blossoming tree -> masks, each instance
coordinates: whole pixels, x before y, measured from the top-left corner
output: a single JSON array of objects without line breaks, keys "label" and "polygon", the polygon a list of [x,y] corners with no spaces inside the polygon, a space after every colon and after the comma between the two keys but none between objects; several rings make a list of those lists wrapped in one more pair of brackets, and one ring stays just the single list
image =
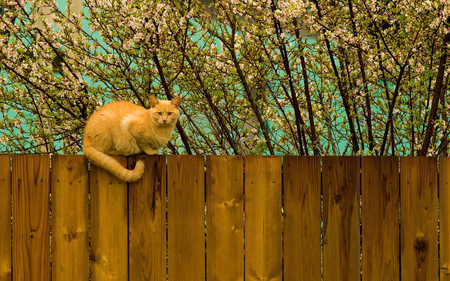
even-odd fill
[{"label": "blossoming tree", "polygon": [[170,99],[180,92],[183,97],[182,114],[174,138],[167,149],[172,153],[200,154],[384,155],[447,155],[450,141],[448,44],[450,40],[450,1],[446,0],[217,0],[207,4],[194,0],[173,1],[153,0],[83,0],[83,9],[76,9],[70,1],[62,8],[54,1],[1,0],[0,8],[0,153],[14,153],[19,152],[80,153],[83,127],[90,114],[103,104],[113,100],[130,100],[145,107],[149,106],[148,96],[154,95],[161,99]]}]

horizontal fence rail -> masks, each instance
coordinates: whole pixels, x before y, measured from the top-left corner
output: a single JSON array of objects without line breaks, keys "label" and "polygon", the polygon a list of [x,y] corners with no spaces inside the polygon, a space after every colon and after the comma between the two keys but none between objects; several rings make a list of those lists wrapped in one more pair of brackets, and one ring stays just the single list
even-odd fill
[{"label": "horizontal fence rail", "polygon": [[[147,171],[139,182],[127,184],[89,163],[84,155],[0,155],[0,281],[21,280],[150,280],[154,281],[241,280],[305,280],[318,281],[387,280],[450,281],[450,158],[412,157],[336,157],[194,156],[144,156]],[[135,157],[115,157],[123,166],[134,167]]]}]

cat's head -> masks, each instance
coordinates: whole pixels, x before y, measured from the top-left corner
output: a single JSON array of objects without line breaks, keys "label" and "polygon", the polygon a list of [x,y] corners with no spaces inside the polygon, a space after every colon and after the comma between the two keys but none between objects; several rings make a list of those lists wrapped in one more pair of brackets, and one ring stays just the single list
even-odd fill
[{"label": "cat's head", "polygon": [[159,100],[153,96],[150,97],[150,115],[154,123],[160,126],[164,126],[173,125],[177,122],[179,115],[179,107],[181,102],[181,98],[178,94],[178,96],[171,100]]}]

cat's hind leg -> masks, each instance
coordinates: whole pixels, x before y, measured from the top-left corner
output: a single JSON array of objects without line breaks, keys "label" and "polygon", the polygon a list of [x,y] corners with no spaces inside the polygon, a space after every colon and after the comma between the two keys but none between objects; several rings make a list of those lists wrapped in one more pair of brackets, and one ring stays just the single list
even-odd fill
[{"label": "cat's hind leg", "polygon": [[132,171],[134,175],[134,177],[132,181],[136,181],[141,178],[145,170],[145,164],[143,159],[141,159],[137,161],[135,166],[133,170]]}]

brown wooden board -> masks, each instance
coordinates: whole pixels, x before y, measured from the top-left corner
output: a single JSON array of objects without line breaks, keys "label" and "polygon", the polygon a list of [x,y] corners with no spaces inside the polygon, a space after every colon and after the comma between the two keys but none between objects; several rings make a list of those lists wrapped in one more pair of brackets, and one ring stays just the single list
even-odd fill
[{"label": "brown wooden board", "polygon": [[11,281],[11,243],[12,239],[11,234],[11,182],[10,159],[10,155],[0,155],[0,281]]},{"label": "brown wooden board", "polygon": [[243,198],[244,187],[243,186],[243,157],[239,156],[209,156],[206,158],[207,214],[207,280],[215,280],[219,281],[232,280],[244,280],[244,233],[243,210],[244,205]]},{"label": "brown wooden board", "polygon": [[[140,160],[143,157],[146,167],[146,171],[143,176],[138,182],[129,184],[129,238],[130,280],[140,280],[159,281],[166,280],[166,156],[154,155],[152,156],[138,156]],[[129,157],[129,166],[134,166],[137,157]]]},{"label": "brown wooden board", "polygon": [[205,179],[204,170],[204,157],[195,155],[184,156],[176,155],[169,155],[167,159],[168,216],[168,278],[172,281],[178,281],[205,280],[205,212],[204,208],[205,200],[205,194],[204,183]]},{"label": "brown wooden board", "polygon": [[437,158],[427,157],[400,157],[401,176],[400,181],[401,191],[401,276],[402,280],[414,280],[419,281],[438,280],[438,240],[437,203]]},{"label": "brown wooden board", "polygon": [[324,280],[345,281],[360,279],[360,227],[359,204],[360,182],[360,157],[327,156],[322,158],[323,184],[323,238]]},{"label": "brown wooden board", "polygon": [[87,158],[82,155],[54,155],[52,158],[52,171],[51,175],[52,195],[52,240],[51,244],[52,252],[52,281],[81,280],[89,280],[89,220],[88,197],[89,188],[88,175],[88,167]]},{"label": "brown wooden board", "polygon": [[440,226],[440,281],[450,281],[450,157],[440,157],[439,160],[439,198]]},{"label": "brown wooden board", "polygon": [[244,157],[245,175],[245,272],[245,280],[249,281],[256,280],[282,280],[282,233],[281,192],[282,182],[281,157],[267,157],[248,156]]},{"label": "brown wooden board", "polygon": [[362,281],[398,281],[400,277],[399,250],[399,164],[398,157],[369,157],[361,157],[362,197],[362,255],[363,259],[362,268]]},{"label": "brown wooden board", "polygon": [[[124,281],[128,280],[128,210],[127,183],[119,180],[114,176],[92,164],[90,166],[91,232],[91,265],[92,281],[103,280],[111,280]],[[114,156],[125,168],[127,165],[127,158],[123,156]]]},{"label": "brown wooden board", "polygon": [[13,203],[12,207],[13,213],[13,274],[14,280],[26,281],[31,280],[38,280],[43,281],[50,280],[50,215],[49,211],[50,201],[50,155],[14,155],[12,158],[12,187]]},{"label": "brown wooden board", "polygon": [[308,157],[288,156],[283,158],[284,214],[284,280],[302,280],[317,281],[321,280],[321,175],[320,170],[321,168],[320,157]]}]

